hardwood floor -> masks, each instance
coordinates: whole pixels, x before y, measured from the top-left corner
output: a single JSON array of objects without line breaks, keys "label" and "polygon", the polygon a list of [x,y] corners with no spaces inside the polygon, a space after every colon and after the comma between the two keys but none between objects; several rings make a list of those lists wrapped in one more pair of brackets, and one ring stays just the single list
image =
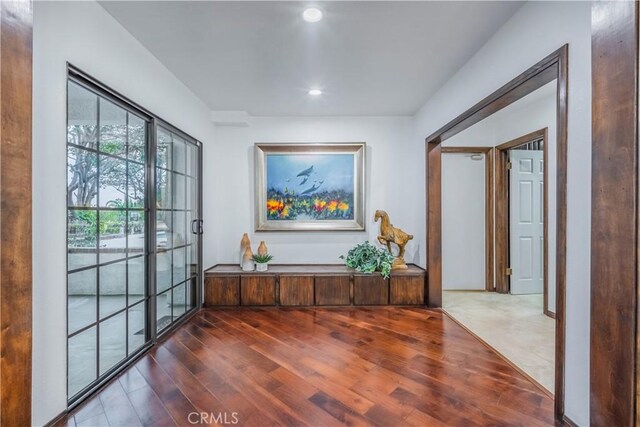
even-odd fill
[{"label": "hardwood floor", "polygon": [[549,397],[490,350],[439,311],[415,308],[351,308],[334,309],[310,308],[286,309],[282,308],[203,310],[171,336],[58,424],[75,426],[124,425],[144,425],[163,426],[225,423],[244,426],[287,425],[330,426],[334,425],[493,426],[536,426],[553,424],[553,402]]}]

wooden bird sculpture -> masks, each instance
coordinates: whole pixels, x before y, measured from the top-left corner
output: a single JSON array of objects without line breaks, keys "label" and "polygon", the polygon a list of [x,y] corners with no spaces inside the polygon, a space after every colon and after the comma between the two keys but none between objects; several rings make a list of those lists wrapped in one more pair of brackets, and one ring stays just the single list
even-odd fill
[{"label": "wooden bird sculpture", "polygon": [[390,222],[388,214],[382,210],[376,210],[374,218],[376,223],[380,218],[381,220],[379,236],[377,238],[380,243],[387,246],[389,252],[392,253],[391,248],[391,242],[397,245],[399,249],[398,255],[395,257],[392,269],[406,269],[408,268],[404,260],[405,247],[408,242],[413,239],[413,235],[408,234],[399,228],[394,227]]}]

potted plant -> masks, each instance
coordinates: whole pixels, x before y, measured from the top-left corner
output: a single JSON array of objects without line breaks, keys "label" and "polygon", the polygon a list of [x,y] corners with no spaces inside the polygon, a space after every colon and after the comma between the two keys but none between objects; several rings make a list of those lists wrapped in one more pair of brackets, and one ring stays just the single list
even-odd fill
[{"label": "potted plant", "polygon": [[345,259],[345,264],[349,267],[356,269],[357,271],[370,274],[378,270],[385,279],[389,278],[391,271],[394,258],[388,251],[375,247],[367,241],[362,244],[357,245],[348,252],[346,256],[340,256],[341,259]]},{"label": "potted plant", "polygon": [[255,263],[256,267],[256,271],[267,271],[268,269],[268,262],[272,260],[273,256],[267,253],[265,254],[254,254],[253,256],[253,260]]}]

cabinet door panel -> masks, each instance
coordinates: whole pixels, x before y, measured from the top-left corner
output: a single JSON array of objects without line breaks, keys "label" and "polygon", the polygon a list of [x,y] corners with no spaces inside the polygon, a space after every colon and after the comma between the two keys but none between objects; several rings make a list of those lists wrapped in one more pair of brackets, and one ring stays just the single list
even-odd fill
[{"label": "cabinet door panel", "polygon": [[316,305],[350,305],[350,290],[349,292],[350,283],[349,276],[315,276],[315,299]]},{"label": "cabinet door panel", "polygon": [[241,305],[275,305],[275,276],[242,276],[241,281]]},{"label": "cabinet door panel", "polygon": [[378,274],[380,273],[375,273],[369,276],[356,275],[354,278],[354,305],[385,305],[389,303],[389,288],[388,281]]},{"label": "cabinet door panel", "polygon": [[239,277],[235,276],[231,277],[205,277],[205,295],[204,302],[205,306],[232,306],[240,304],[239,281]]},{"label": "cabinet door panel", "polygon": [[284,306],[295,306],[314,305],[314,280],[313,276],[280,276],[280,304]]},{"label": "cabinet door panel", "polygon": [[423,276],[414,276],[412,277],[391,277],[390,282],[390,304],[401,305],[424,305],[424,299],[425,281]]}]

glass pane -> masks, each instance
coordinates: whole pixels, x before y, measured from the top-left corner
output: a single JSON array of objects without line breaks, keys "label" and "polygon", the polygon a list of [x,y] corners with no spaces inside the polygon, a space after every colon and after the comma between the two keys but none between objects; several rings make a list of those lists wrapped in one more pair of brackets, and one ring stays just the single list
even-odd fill
[{"label": "glass pane", "polygon": [[173,202],[173,209],[186,209],[186,178],[182,175],[174,173],[173,176],[174,183]]},{"label": "glass pane", "polygon": [[100,264],[118,259],[122,259],[126,257],[126,245],[127,241],[125,233],[126,225],[126,211],[109,211],[101,210],[99,213],[99,260]]},{"label": "glass pane", "polygon": [[174,211],[173,214],[173,225],[172,229],[173,241],[173,246],[175,247],[182,246],[186,244],[187,233],[186,212],[182,211]]},{"label": "glass pane", "polygon": [[99,203],[100,207],[119,208],[125,208],[125,196],[127,193],[127,161],[102,155],[99,158]]},{"label": "glass pane", "polygon": [[187,311],[194,307],[195,307],[196,298],[196,294],[195,293],[196,289],[195,284],[197,283],[197,279],[193,278],[187,282],[187,292],[186,309]]},{"label": "glass pane", "polygon": [[128,211],[128,223],[127,225],[128,229],[127,238],[128,252],[129,256],[136,256],[144,253],[145,247],[145,213],[142,211]]},{"label": "glass pane", "polygon": [[97,111],[98,99],[96,95],[88,90],[73,82],[69,81],[68,86],[68,114],[67,139],[69,143],[89,148],[96,149],[97,135]]},{"label": "glass pane", "polygon": [[187,277],[186,272],[186,258],[185,254],[187,249],[183,247],[179,249],[174,249],[173,254],[173,284],[174,286],[179,283],[184,281]]},{"label": "glass pane", "polygon": [[190,277],[197,274],[197,257],[195,254],[195,250],[197,250],[197,245],[189,245],[186,249],[186,258],[185,263],[187,267],[187,276]]},{"label": "glass pane", "polygon": [[183,283],[173,289],[173,318],[176,319],[186,312],[185,305],[185,299],[186,285]]},{"label": "glass pane", "polygon": [[171,134],[161,128],[158,128],[157,136],[156,161],[156,166],[160,168],[171,169]]},{"label": "glass pane", "polygon": [[146,141],[147,137],[146,122],[142,119],[130,113],[128,115],[128,159],[144,163],[146,157],[145,153],[146,149]]},{"label": "glass pane", "polygon": [[143,346],[146,341],[145,332],[146,327],[145,326],[146,312],[144,302],[136,305],[128,310],[128,355],[132,354],[138,349]]},{"label": "glass pane", "polygon": [[171,172],[161,169],[156,169],[156,204],[158,208],[171,209]]},{"label": "glass pane", "polygon": [[99,123],[100,123],[99,144],[99,151],[124,158],[126,153],[127,129],[127,114],[125,110],[103,98],[100,98]]},{"label": "glass pane", "polygon": [[172,239],[173,235],[172,230],[172,211],[157,211],[156,230],[157,235],[156,238],[156,245],[158,249],[166,249],[172,247]]},{"label": "glass pane", "polygon": [[171,286],[172,271],[171,264],[172,260],[171,251],[167,251],[165,252],[161,252],[157,254],[156,263],[156,279],[157,293],[162,292],[167,289]]},{"label": "glass pane", "polygon": [[68,269],[73,270],[79,268],[93,265],[97,263],[97,211],[81,210],[80,211],[70,210],[68,213]]},{"label": "glass pane", "polygon": [[99,301],[100,309],[100,317],[101,319],[125,307],[126,301],[126,260],[105,266],[100,267],[99,276],[100,280],[99,287],[100,297]]},{"label": "glass pane", "polygon": [[173,135],[173,165],[172,169],[177,172],[184,173],[186,169],[186,142],[177,136]]},{"label": "glass pane", "polygon": [[190,143],[186,143],[187,151],[187,158],[186,175],[193,177],[198,177],[198,160],[197,153],[198,155],[197,147]]},{"label": "glass pane", "polygon": [[156,329],[159,333],[161,331],[170,325],[172,321],[171,312],[171,291],[168,291],[162,294],[161,294],[156,297],[156,306],[157,310],[156,319]]},{"label": "glass pane", "polygon": [[99,341],[100,369],[99,374],[102,375],[126,357],[126,338],[127,336],[125,311],[111,318],[101,322],[99,326]]},{"label": "glass pane", "polygon": [[97,321],[96,310],[97,280],[97,268],[92,269],[70,274],[68,278],[68,334],[72,333]]},{"label": "glass pane", "polygon": [[97,203],[98,182],[97,157],[95,153],[82,149],[71,146],[68,146],[67,168],[67,205],[70,207],[95,207]]},{"label": "glass pane", "polygon": [[145,279],[146,275],[145,267],[146,257],[142,256],[128,260],[128,285],[129,299],[128,304],[131,305],[143,299],[145,295],[146,283]]},{"label": "glass pane", "polygon": [[133,209],[144,209],[145,205],[145,166],[130,162],[128,166],[128,184],[127,188],[128,198],[128,208]]},{"label": "glass pane", "polygon": [[96,379],[97,345],[97,329],[95,326],[75,336],[68,339],[68,396],[71,397],[75,395],[81,390]]}]

